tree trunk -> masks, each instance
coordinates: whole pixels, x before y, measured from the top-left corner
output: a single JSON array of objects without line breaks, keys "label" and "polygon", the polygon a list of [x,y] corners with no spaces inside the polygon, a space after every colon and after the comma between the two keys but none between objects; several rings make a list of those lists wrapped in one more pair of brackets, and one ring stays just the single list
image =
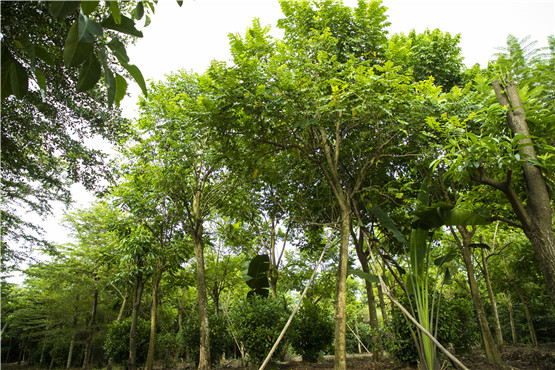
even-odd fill
[{"label": "tree trunk", "polygon": [[147,370],[152,370],[154,363],[155,344],[156,338],[156,317],[158,301],[159,291],[159,286],[165,266],[165,262],[158,261],[156,273],[153,280],[152,289],[151,318],[151,322],[150,335],[146,367]]},{"label": "tree trunk", "polygon": [[73,325],[72,327],[74,332],[71,339],[68,354],[66,365],[66,369],[68,369],[71,367],[75,337],[75,331],[77,330],[78,318],[78,304],[80,297],[78,293],[75,298],[74,309]]},{"label": "tree trunk", "polygon": [[73,352],[75,339],[75,334],[73,334],[71,339],[68,354],[66,365],[66,369],[70,369],[72,361]]},{"label": "tree trunk", "polygon": [[468,246],[470,243],[470,233],[463,227],[458,227],[459,230],[463,239],[463,247],[461,251],[465,265],[472,298],[475,310],[477,316],[484,349],[488,363],[493,364],[501,364],[501,359],[500,354],[492,336],[488,323],[477,283],[475,279],[475,274],[471,256],[471,250]]},{"label": "tree trunk", "polygon": [[517,346],[518,344],[516,330],[514,317],[514,313],[513,306],[510,296],[508,298],[507,306],[509,314],[510,325],[511,327],[512,341],[514,346]]},{"label": "tree trunk", "polygon": [[351,227],[351,214],[347,204],[344,200],[340,205],[341,212],[341,227],[339,255],[339,262],[337,274],[335,309],[335,335],[334,368],[337,370],[346,370],[346,319],[347,315],[346,306],[347,289],[346,282],[347,278],[348,256],[349,238]]},{"label": "tree trunk", "polygon": [[181,287],[182,293],[179,307],[178,316],[178,326],[179,332],[182,332],[183,326],[183,319],[184,309],[185,297],[186,289],[182,288]]},{"label": "tree trunk", "polygon": [[[379,330],[378,316],[377,316],[375,300],[372,283],[369,281],[365,280],[365,284],[367,296],[369,313],[370,325],[374,332],[372,336],[372,340],[376,349],[373,354],[373,361],[381,361],[383,350],[382,339]],[[360,230],[358,239],[355,239],[356,243],[356,251],[364,273],[370,273],[370,271],[367,256],[363,250],[364,240],[362,230]]]},{"label": "tree trunk", "polygon": [[124,297],[123,295],[123,300],[116,320],[117,322],[121,322],[123,317],[123,315],[127,301],[128,297],[126,294]]},{"label": "tree trunk", "polygon": [[211,365],[210,356],[210,333],[208,317],[208,304],[205,277],[205,273],[203,249],[203,229],[201,213],[201,195],[198,191],[194,196],[193,203],[194,223],[193,238],[194,250],[197,263],[197,278],[198,304],[200,331],[200,347],[199,364],[198,369],[204,370],[209,369]]},{"label": "tree trunk", "polygon": [[[86,349],[83,364],[83,369],[87,369],[89,366],[92,349],[92,344],[94,333],[94,327],[96,322],[96,318],[99,292],[97,288],[95,288],[94,293],[93,301],[93,305],[89,325],[89,330]],[[95,278],[96,281],[99,278]]]},{"label": "tree trunk", "polygon": [[137,370],[137,350],[136,346],[137,340],[137,324],[138,316],[144,283],[141,268],[142,270],[142,259],[139,257],[137,257],[137,264],[138,272],[135,281],[133,292],[132,313],[131,318],[132,316],[130,331],[129,347],[129,351],[128,368],[131,370]]},{"label": "tree trunk", "polygon": [[482,248],[481,253],[483,266],[484,278],[492,308],[492,313],[494,321],[494,325],[497,345],[501,352],[503,344],[503,339],[501,327],[499,318],[498,314],[497,303],[491,284],[487,262],[487,258],[485,258],[485,254]]},{"label": "tree trunk", "polygon": [[378,284],[378,294],[383,323],[384,327],[388,328],[389,327],[388,316],[385,302],[384,298],[384,294],[382,288],[380,284]]},{"label": "tree trunk", "polygon": [[[524,232],[530,241],[544,278],[547,290],[555,308],[555,239],[552,228],[552,209],[545,179],[539,167],[529,162],[530,159],[538,159],[533,145],[524,145],[520,150],[521,162],[526,183],[527,199],[525,208],[520,200],[508,182],[500,184],[491,180],[489,184],[503,191],[507,196],[516,214],[522,225]],[[507,112],[507,123],[514,134],[529,135],[529,131],[524,108],[514,82],[509,82],[505,88],[499,79],[492,82],[499,104],[510,108]],[[519,140],[519,144],[532,144],[532,140],[528,138]]]}]

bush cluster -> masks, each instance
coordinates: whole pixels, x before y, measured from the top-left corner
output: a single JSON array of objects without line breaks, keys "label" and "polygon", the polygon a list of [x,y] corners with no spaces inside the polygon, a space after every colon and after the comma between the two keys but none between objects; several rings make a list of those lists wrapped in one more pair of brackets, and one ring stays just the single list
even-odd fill
[{"label": "bush cluster", "polygon": [[289,331],[290,342],[296,353],[302,356],[303,361],[312,362],[317,362],[320,353],[330,349],[332,347],[334,338],[334,324],[329,312],[305,299],[301,307],[297,313]]},{"label": "bush cluster", "polygon": [[[218,363],[224,354],[231,355],[234,351],[235,346],[233,338],[229,330],[229,326],[223,313],[219,315],[213,314],[209,315],[210,339],[210,356],[212,364]],[[179,336],[181,344],[185,350],[188,361],[198,363],[200,352],[200,326],[197,311],[185,320],[182,331]]]},{"label": "bush cluster", "polygon": [[[241,302],[234,308],[231,314],[235,332],[238,338],[243,344],[248,355],[251,361],[257,364],[261,363],[269,352],[284,326],[288,318],[289,312],[287,305],[284,299],[272,299],[254,295]],[[285,340],[282,340],[276,353],[277,358],[284,354],[287,347]]]},{"label": "bush cluster", "polygon": [[[130,317],[120,322],[115,321],[108,326],[108,331],[104,345],[104,348],[107,358],[112,360],[114,363],[123,364],[129,359],[129,338],[131,323],[131,317]],[[137,334],[136,338],[137,352],[137,363],[144,363],[147,357],[150,331],[150,322],[139,317],[137,321]]]}]

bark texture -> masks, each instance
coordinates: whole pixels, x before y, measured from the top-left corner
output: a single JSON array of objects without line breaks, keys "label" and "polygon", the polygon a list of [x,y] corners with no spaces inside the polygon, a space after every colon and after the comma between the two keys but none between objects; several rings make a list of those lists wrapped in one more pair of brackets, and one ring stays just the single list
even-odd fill
[{"label": "bark texture", "polygon": [[137,257],[137,264],[138,272],[135,281],[133,289],[133,296],[131,321],[129,349],[128,369],[133,370],[137,369],[137,352],[136,347],[137,325],[138,315],[142,294],[144,283],[141,268],[142,270],[142,259],[139,257]]},{"label": "bark texture", "polygon": [[[533,145],[523,145],[520,150],[520,155],[522,159],[522,167],[526,184],[527,199],[525,206],[511,186],[510,181],[500,182],[487,178],[482,172],[479,179],[484,183],[492,186],[504,192],[509,200],[522,226],[524,232],[530,241],[546,284],[546,288],[555,307],[555,239],[552,227],[552,209],[545,179],[539,167],[532,164],[529,159],[538,159]],[[510,82],[504,87],[499,79],[492,82],[499,105],[508,106],[507,117],[507,123],[514,134],[530,135],[524,108],[514,82]],[[528,138],[520,139],[520,144],[532,144],[532,140]]]},{"label": "bark texture", "polygon": [[165,262],[157,262],[157,269],[154,277],[152,289],[151,318],[151,323],[149,343],[146,367],[147,370],[152,370],[154,365],[154,359],[156,336],[156,318],[158,302],[159,290],[159,286],[165,266]]}]

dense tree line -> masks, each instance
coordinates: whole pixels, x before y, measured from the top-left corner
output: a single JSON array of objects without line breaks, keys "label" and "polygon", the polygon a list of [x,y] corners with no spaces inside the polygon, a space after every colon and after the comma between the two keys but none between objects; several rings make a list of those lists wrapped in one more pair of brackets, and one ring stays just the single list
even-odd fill
[{"label": "dense tree line", "polygon": [[[457,36],[438,30],[388,36],[386,8],[379,2],[360,1],[355,9],[331,2],[282,2],[284,38],[276,40],[256,19],[245,34],[230,37],[232,63],[214,62],[202,75],[181,71],[147,87],[125,52],[125,44],[142,35],[134,26],[154,4],[140,2],[117,6],[84,2],[49,8],[45,3],[2,3],[3,88],[2,103],[2,178],[7,202],[2,210],[2,270],[18,267],[17,244],[24,240],[36,248],[44,244],[9,207],[22,202],[41,214],[49,214],[52,200],[68,200],[68,182],[80,181],[93,188],[101,178],[110,180],[95,205],[67,214],[65,222],[76,242],[43,249],[49,259],[28,266],[22,286],[2,281],[2,362],[29,362],[42,367],[153,366],[156,362],[173,367],[181,357],[204,370],[232,356],[262,364],[307,285],[320,256],[322,264],[274,358],[283,358],[289,350],[315,362],[321,353],[334,354],[335,368],[346,369],[346,353],[369,351],[377,361],[388,351],[400,360],[436,370],[456,353],[481,344],[489,363],[500,364],[504,343],[541,343],[555,339],[555,259],[552,213],[554,137],[553,133],[555,44],[552,36],[546,51],[509,35],[507,46],[486,68],[465,68]],[[116,107],[125,92],[124,70],[141,85],[140,116],[134,123],[122,120]],[[103,162],[103,153],[87,148],[83,139],[92,134],[112,140],[120,155],[112,164]],[[5,15],[16,11],[28,13],[37,29],[21,30]],[[42,34],[54,60],[38,56],[35,38]],[[37,86],[22,89],[24,78],[35,78]],[[73,61],[70,50],[83,53]],[[28,32],[31,47],[21,41]]]}]

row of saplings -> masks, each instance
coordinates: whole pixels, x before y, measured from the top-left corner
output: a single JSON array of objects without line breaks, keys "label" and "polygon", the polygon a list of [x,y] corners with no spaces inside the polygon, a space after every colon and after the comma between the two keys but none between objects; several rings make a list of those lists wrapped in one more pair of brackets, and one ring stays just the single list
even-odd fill
[{"label": "row of saplings", "polygon": [[[253,296],[236,307],[229,310],[228,314],[210,315],[210,347],[212,364],[216,364],[224,359],[245,358],[252,364],[261,364],[272,347],[289,317],[291,309],[283,298],[276,299]],[[300,355],[305,362],[316,362],[326,354],[333,354],[334,325],[332,312],[321,305],[315,305],[305,300],[272,358],[283,361],[287,355]],[[177,362],[186,361],[192,364],[198,361],[200,344],[198,316],[191,314],[184,322],[179,333],[172,332],[158,333],[156,343],[156,357],[158,362],[165,367],[174,367]],[[468,323],[474,323],[471,307],[467,307],[469,300],[456,299],[444,302],[440,320],[443,321],[438,334],[440,340],[451,347],[470,349],[479,339],[476,326]],[[391,324],[390,331],[382,331],[384,349],[402,362],[415,363],[418,357],[407,321],[399,311],[394,310],[390,320]],[[104,347],[106,357],[114,364],[125,364],[128,357],[128,338],[130,319],[110,325]],[[347,334],[347,353],[358,353],[360,349],[371,351],[376,349],[372,337],[373,333],[368,324],[353,321]],[[137,331],[137,359],[139,364],[146,362],[150,325],[148,321],[139,319]],[[360,347],[356,336],[362,342]],[[358,332],[355,337],[354,328]]]}]

